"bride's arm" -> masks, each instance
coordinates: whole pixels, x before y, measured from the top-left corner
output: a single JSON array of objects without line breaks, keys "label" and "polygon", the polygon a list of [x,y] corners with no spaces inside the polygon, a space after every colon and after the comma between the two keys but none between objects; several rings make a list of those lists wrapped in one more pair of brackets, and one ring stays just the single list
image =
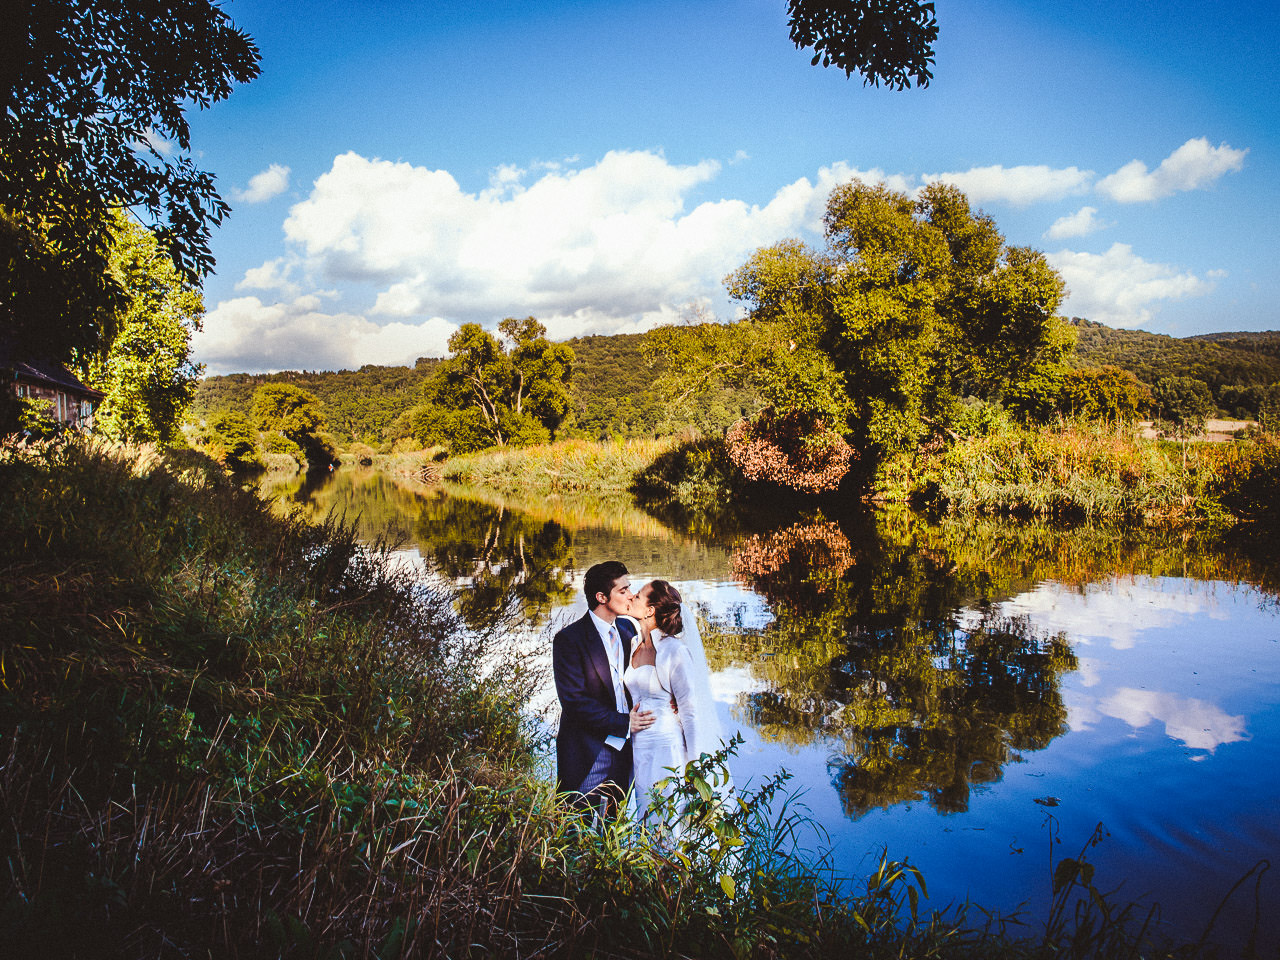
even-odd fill
[{"label": "bride's arm", "polygon": [[676,703],[678,717],[683,731],[687,754],[686,759],[696,759],[698,755],[694,751],[698,742],[698,706],[691,682],[692,659],[689,651],[683,642],[669,642],[669,646],[672,650],[669,668],[669,688]]}]

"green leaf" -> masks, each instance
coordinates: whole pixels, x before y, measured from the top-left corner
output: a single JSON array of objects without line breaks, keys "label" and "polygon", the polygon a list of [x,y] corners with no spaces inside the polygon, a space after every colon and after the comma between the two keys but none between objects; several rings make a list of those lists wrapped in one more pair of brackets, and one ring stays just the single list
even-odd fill
[{"label": "green leaf", "polygon": [[719,883],[726,896],[732,899],[735,897],[736,889],[736,884],[732,876],[723,873],[719,878]]}]

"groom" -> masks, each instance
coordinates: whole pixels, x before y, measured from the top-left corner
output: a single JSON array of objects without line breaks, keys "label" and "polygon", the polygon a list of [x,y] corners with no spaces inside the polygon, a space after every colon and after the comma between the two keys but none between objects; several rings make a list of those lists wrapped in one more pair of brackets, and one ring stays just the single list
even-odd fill
[{"label": "groom", "polygon": [[653,713],[632,708],[622,677],[630,659],[635,626],[621,615],[627,613],[633,596],[626,566],[618,561],[608,561],[589,567],[583,584],[589,613],[556,633],[553,642],[553,673],[562,714],[557,740],[557,773],[560,790],[585,795],[593,808],[602,802],[604,817],[613,817],[632,780],[631,733],[648,728],[654,721]]}]

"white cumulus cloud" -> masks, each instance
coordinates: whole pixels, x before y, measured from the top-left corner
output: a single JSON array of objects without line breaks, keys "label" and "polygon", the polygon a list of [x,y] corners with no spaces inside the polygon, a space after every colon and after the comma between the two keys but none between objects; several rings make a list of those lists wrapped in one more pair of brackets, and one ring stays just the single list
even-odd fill
[{"label": "white cumulus cloud", "polygon": [[962,171],[922,175],[923,182],[943,182],[958,186],[974,204],[1002,202],[1020,206],[1087,192],[1091,184],[1093,172],[1075,167],[1055,168],[1044,165],[1026,165],[1010,167],[991,165]]},{"label": "white cumulus cloud", "polygon": [[237,201],[250,204],[262,203],[279,195],[289,188],[291,168],[273,163],[269,167],[250,178],[248,189],[236,190],[232,193]]},{"label": "white cumulus cloud", "polygon": [[283,297],[296,297],[300,292],[298,285],[290,279],[293,264],[281,257],[266,262],[258,267],[246,270],[244,276],[236,285],[237,290],[251,289],[279,291]]},{"label": "white cumulus cloud", "polygon": [[223,301],[205,315],[203,329],[193,336],[193,348],[212,373],[290,369],[354,369],[365,364],[408,365],[421,356],[444,356],[448,338],[458,326],[438,316],[413,323],[392,322],[379,325],[358,314],[344,312],[324,313],[321,295],[310,294],[285,302],[265,303],[254,295]]},{"label": "white cumulus cloud", "polygon": [[1147,261],[1134,253],[1130,245],[1116,242],[1105,253],[1097,254],[1064,250],[1046,255],[1049,263],[1061,273],[1071,293],[1062,308],[1066,314],[1084,317],[1116,327],[1134,327],[1149,323],[1155,315],[1151,305],[1159,301],[1206,295],[1214,288],[1214,282],[1167,264]]},{"label": "white cumulus cloud", "polygon": [[1248,149],[1235,149],[1224,143],[1216,147],[1211,146],[1207,138],[1202,137],[1189,140],[1164,159],[1154,171],[1150,171],[1142,161],[1135,159],[1097,183],[1099,192],[1120,203],[1150,202],[1179,192],[1205,187],[1226,173],[1240,171]]},{"label": "white cumulus cloud", "polygon": [[364,281],[378,289],[370,315],[399,318],[438,316],[486,322],[511,314],[534,314],[557,336],[652,323],[688,300],[720,295],[721,279],[756,248],[819,225],[826,196],[833,186],[854,176],[882,180],[883,171],[861,172],[842,164],[823,168],[812,183],[806,177],[784,187],[763,207],[728,198],[689,205],[688,194],[712,180],[721,168],[716,160],[678,166],[654,151],[612,151],[589,167],[540,168],[534,175],[513,165],[496,168],[485,191],[467,193],[447,171],[344,154],[317,180],[309,197],[294,206],[284,226],[287,240],[305,262],[307,274],[337,281]]},{"label": "white cumulus cloud", "polygon": [[1097,208],[1090,206],[1086,206],[1074,213],[1057,219],[1043,235],[1048,239],[1062,239],[1085,236],[1105,228],[1108,225],[1097,217]]}]

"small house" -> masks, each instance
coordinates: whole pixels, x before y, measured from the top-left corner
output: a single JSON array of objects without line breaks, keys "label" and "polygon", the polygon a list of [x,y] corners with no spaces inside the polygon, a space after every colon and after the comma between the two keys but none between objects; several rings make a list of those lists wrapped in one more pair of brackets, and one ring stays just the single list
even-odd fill
[{"label": "small house", "polygon": [[0,384],[5,384],[20,398],[49,401],[51,417],[61,425],[78,429],[88,429],[92,424],[93,416],[104,397],[103,393],[86,386],[61,364],[41,361],[21,361],[0,356]]}]

